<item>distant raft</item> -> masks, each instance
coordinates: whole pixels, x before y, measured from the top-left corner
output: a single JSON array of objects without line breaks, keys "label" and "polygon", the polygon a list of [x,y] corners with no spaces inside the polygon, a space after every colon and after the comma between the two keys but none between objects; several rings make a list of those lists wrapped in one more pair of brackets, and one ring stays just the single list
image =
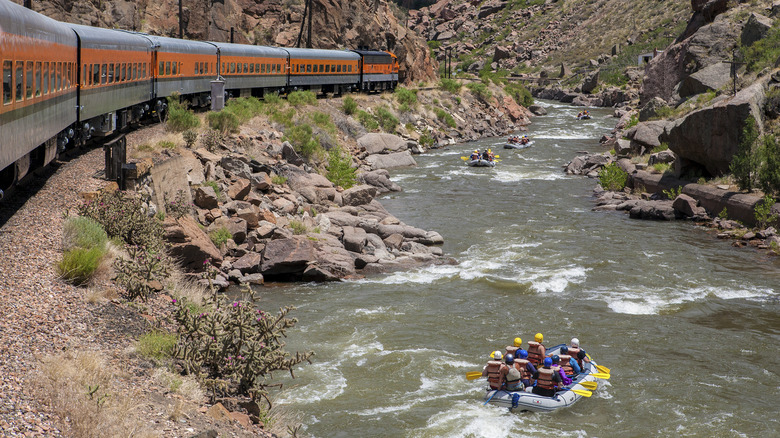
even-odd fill
[{"label": "distant raft", "polygon": [[[577,375],[573,380],[572,384],[567,386],[567,390],[558,391],[554,397],[547,397],[523,391],[487,390],[485,397],[486,402],[518,411],[549,412],[570,406],[584,397],[570,390],[586,390],[580,383],[587,382],[594,382],[598,380],[593,374],[598,373],[595,362],[583,363],[583,372]],[[547,349],[548,354],[558,352],[563,344]]]},{"label": "distant raft", "polygon": [[472,167],[495,167],[496,163],[495,161],[491,161],[483,159],[478,159],[474,160],[471,160],[467,161],[467,164]]},{"label": "distant raft", "polygon": [[504,149],[523,149],[531,147],[534,143],[533,139],[530,141],[526,143],[514,142],[508,142],[503,145]]},{"label": "distant raft", "polygon": [[586,120],[591,119],[591,116],[589,114],[585,114],[583,115],[579,115],[578,114],[577,119],[582,120]]}]

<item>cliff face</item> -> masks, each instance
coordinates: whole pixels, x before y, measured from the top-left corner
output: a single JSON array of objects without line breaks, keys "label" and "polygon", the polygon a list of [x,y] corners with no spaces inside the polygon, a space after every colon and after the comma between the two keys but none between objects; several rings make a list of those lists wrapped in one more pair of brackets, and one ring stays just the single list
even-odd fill
[{"label": "cliff face", "polygon": [[[407,29],[394,14],[387,0],[312,0],[312,37],[311,47],[327,49],[354,49],[360,47],[391,51],[398,56],[402,76],[406,81],[434,80],[436,69],[425,40]],[[188,39],[230,41],[232,27],[234,42],[238,43],[292,47],[296,45],[304,13],[304,0],[183,0],[184,37]],[[57,20],[100,27],[135,30],[157,35],[179,37],[178,0],[148,1],[106,0],[42,0],[33,4],[34,10]],[[306,47],[308,24],[304,27],[302,47]]]}]

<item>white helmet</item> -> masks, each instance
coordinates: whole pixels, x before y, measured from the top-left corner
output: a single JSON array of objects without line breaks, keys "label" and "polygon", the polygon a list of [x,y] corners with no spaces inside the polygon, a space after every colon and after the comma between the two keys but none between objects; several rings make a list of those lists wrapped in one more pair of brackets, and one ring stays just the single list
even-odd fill
[{"label": "white helmet", "polygon": [[577,348],[579,347],[579,342],[578,338],[572,338],[571,341],[571,346]]},{"label": "white helmet", "polygon": [[494,360],[500,360],[502,359],[502,355],[500,351],[497,350],[493,352],[492,356]]}]

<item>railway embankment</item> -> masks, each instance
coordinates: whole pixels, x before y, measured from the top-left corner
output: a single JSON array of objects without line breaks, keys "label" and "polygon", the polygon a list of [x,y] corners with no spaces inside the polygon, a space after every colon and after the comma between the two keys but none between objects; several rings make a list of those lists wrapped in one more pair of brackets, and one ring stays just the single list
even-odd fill
[{"label": "railway embankment", "polygon": [[[215,133],[207,127],[207,114],[200,114],[194,145],[185,140],[193,135],[172,131],[164,123],[128,133],[128,154],[140,173],[133,187],[151,213],[162,220],[175,257],[195,271],[206,257],[216,264],[223,282],[252,284],[285,279],[328,280],[449,260],[437,244],[442,242],[438,233],[404,224],[385,210],[376,198],[382,192],[402,189],[387,177],[395,166],[414,165],[414,156],[428,149],[487,135],[501,135],[522,129],[529,121],[524,109],[504,100],[476,96],[465,90],[451,94],[437,89],[419,93],[406,111],[393,95],[354,96],[356,108],[346,112],[344,98],[321,100],[294,108],[288,102],[262,112],[232,133]],[[212,399],[193,377],[170,372],[171,358],[150,356],[141,340],[157,333],[174,333],[172,297],[179,297],[186,280],[178,274],[159,282],[149,281],[145,299],[132,299],[115,281],[117,275],[110,263],[105,263],[86,285],[76,286],[65,281],[57,266],[63,255],[63,228],[68,211],[72,216],[85,199],[114,188],[100,176],[104,165],[102,150],[94,150],[61,164],[47,182],[0,229],[0,310],[5,317],[0,322],[0,375],[0,430],[4,436],[110,436],[132,429],[140,436],[266,436],[270,431],[283,435],[288,425],[295,427],[294,414],[260,411],[257,405],[235,397]],[[308,157],[302,152],[300,131],[309,133],[308,139],[343,153],[330,162],[325,147]],[[391,129],[380,128],[380,107],[399,120]],[[348,188],[337,176],[354,175],[354,185]]]}]

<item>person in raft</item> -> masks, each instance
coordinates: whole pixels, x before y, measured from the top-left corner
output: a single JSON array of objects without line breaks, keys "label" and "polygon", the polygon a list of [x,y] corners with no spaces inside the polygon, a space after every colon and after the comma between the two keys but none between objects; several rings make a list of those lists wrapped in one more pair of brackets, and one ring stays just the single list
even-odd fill
[{"label": "person in raft", "polygon": [[476,160],[480,159],[480,154],[479,149],[473,151],[470,157],[470,160]]},{"label": "person in raft", "polygon": [[563,346],[560,350],[560,365],[562,369],[566,372],[567,376],[573,376],[578,374],[582,372],[582,370],[578,363],[576,358],[569,355],[569,350],[567,346]]},{"label": "person in raft", "polygon": [[528,355],[528,359],[533,365],[537,367],[541,365],[546,355],[546,349],[542,343],[543,341],[543,337],[542,333],[536,333],[534,341],[529,341]]},{"label": "person in raft", "polygon": [[563,387],[563,383],[560,374],[552,368],[552,359],[548,357],[544,359],[543,367],[537,369],[537,372],[532,376],[536,381],[536,386],[533,387],[532,392],[538,395],[549,397],[555,396],[556,389]]},{"label": "person in raft", "polygon": [[564,369],[560,366],[560,355],[555,354],[551,357],[552,361],[552,368],[558,372],[562,380],[564,386],[572,384],[572,379],[567,376]]},{"label": "person in raft", "polygon": [[522,382],[527,389],[533,385],[532,377],[537,371],[536,367],[531,363],[527,360],[528,354],[526,350],[519,349],[517,353],[516,359],[514,361],[516,367],[520,369]]},{"label": "person in raft", "polygon": [[482,376],[487,377],[490,388],[496,390],[501,389],[504,381],[504,376],[501,374],[502,366],[506,366],[501,361],[502,359],[502,355],[500,351],[493,351],[487,364],[483,369]]},{"label": "person in raft", "polygon": [[505,364],[501,369],[502,377],[505,383],[504,389],[507,391],[521,391],[524,389],[524,385],[522,381],[522,375],[519,368],[515,363],[513,354],[507,354],[505,357]]},{"label": "person in raft", "polygon": [[580,344],[578,338],[572,338],[570,344],[568,348],[568,354],[577,361],[580,368],[584,368],[584,363],[590,362],[586,352],[580,348]]}]

